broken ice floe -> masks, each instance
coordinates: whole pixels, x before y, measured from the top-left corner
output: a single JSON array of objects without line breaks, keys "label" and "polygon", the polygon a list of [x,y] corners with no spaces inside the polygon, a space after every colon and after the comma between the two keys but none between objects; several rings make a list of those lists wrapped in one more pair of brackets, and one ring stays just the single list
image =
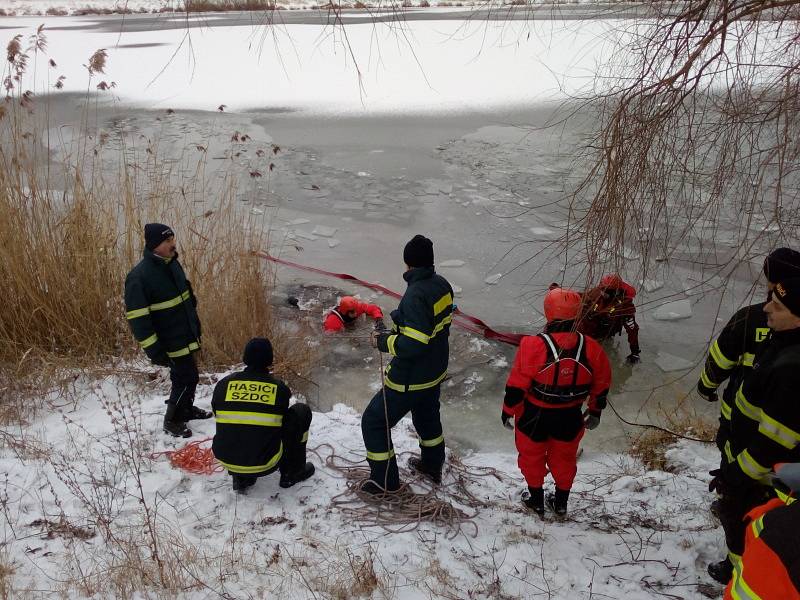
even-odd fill
[{"label": "broken ice floe", "polygon": [[329,248],[334,248],[340,244],[341,243],[340,240],[336,239],[330,239],[329,238],[328,243]]},{"label": "broken ice floe", "polygon": [[642,287],[647,293],[651,293],[660,289],[664,287],[664,282],[660,280],[646,279],[642,281]]},{"label": "broken ice floe", "polygon": [[688,318],[692,316],[692,311],[691,304],[689,300],[684,299],[667,303],[657,308],[653,313],[653,317],[658,320],[676,320]]},{"label": "broken ice floe", "polygon": [[306,224],[310,222],[310,220],[306,218],[298,218],[291,221],[289,221],[288,225],[293,226],[301,225]]},{"label": "broken ice floe", "polygon": [[665,352],[659,351],[655,359],[656,365],[665,373],[690,369],[694,366],[693,362],[685,359]]},{"label": "broken ice floe", "polygon": [[554,234],[554,231],[548,228],[544,227],[531,227],[530,230],[534,235],[539,236],[549,236]]},{"label": "broken ice floe", "polygon": [[488,276],[484,281],[484,282],[489,285],[493,285],[499,282],[503,275],[502,273],[499,273]]},{"label": "broken ice floe", "polygon": [[439,263],[439,267],[448,268],[455,268],[463,266],[465,263],[465,261],[456,259],[450,260],[444,260]]},{"label": "broken ice floe", "polygon": [[329,238],[336,234],[337,228],[321,225],[317,225],[312,232],[312,234],[322,237],[327,237]]}]

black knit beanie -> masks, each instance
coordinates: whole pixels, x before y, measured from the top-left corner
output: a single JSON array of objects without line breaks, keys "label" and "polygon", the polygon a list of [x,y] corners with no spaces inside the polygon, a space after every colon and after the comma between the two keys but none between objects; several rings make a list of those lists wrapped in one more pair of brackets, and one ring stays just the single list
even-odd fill
[{"label": "black knit beanie", "polygon": [[243,362],[249,367],[260,369],[264,369],[272,365],[273,361],[273,349],[270,341],[265,338],[253,338],[246,345],[243,356]]},{"label": "black knit beanie", "polygon": [[410,267],[428,267],[433,266],[434,262],[433,244],[431,240],[423,236],[418,234],[406,244],[403,254],[403,259],[406,265]]},{"label": "black knit beanie", "polygon": [[174,232],[169,226],[158,223],[149,223],[144,226],[144,235],[146,248],[152,251],[165,240],[174,236]]},{"label": "black knit beanie", "polygon": [[800,316],[800,277],[795,277],[776,283],[773,293],[787,309],[796,316]]},{"label": "black knit beanie", "polygon": [[776,283],[786,279],[800,277],[800,252],[784,247],[775,250],[767,256],[764,262],[763,271],[769,282]]}]

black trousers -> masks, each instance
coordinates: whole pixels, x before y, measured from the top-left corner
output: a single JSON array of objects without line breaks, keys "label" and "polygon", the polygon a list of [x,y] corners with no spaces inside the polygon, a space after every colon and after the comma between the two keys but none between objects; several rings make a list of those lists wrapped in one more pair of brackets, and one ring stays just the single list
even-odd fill
[{"label": "black trousers", "polygon": [[[361,427],[371,473],[371,479],[379,485],[389,490],[393,490],[399,488],[399,473],[392,443],[390,430],[407,414],[411,412],[413,424],[420,439],[421,460],[425,469],[434,471],[441,469],[445,459],[445,447],[440,416],[440,384],[428,389],[410,392],[399,392],[385,387],[377,392],[368,405],[362,416]],[[386,401],[384,409],[384,391],[386,395]]]},{"label": "black trousers", "polygon": [[170,369],[171,391],[167,403],[177,405],[180,410],[190,410],[193,405],[197,385],[199,381],[199,373],[194,354],[190,353],[188,355],[171,359]]},{"label": "black trousers", "polygon": [[309,429],[312,419],[312,411],[306,404],[298,403],[291,406],[284,415],[280,433],[283,446],[283,452],[278,465],[267,471],[256,474],[243,474],[231,473],[235,487],[239,486],[246,487],[253,484],[257,478],[273,473],[278,469],[282,475],[291,476],[304,469],[306,460],[306,449]]},{"label": "black trousers", "polygon": [[725,534],[726,543],[729,553],[739,557],[743,554],[746,530],[746,525],[743,519],[749,511],[775,496],[774,491],[770,487],[759,485],[750,486],[732,489],[730,494],[724,495],[720,499],[718,515]]}]

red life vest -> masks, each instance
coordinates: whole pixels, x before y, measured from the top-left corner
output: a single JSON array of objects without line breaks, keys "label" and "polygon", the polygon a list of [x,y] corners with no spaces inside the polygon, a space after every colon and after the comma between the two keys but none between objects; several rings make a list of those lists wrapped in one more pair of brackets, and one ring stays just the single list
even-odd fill
[{"label": "red life vest", "polygon": [[548,334],[537,334],[545,343],[547,350],[547,356],[544,366],[533,376],[528,399],[532,404],[545,408],[569,408],[581,405],[589,395],[593,377],[593,373],[586,355],[584,336],[577,332],[578,342],[575,347],[568,350],[560,348]]}]

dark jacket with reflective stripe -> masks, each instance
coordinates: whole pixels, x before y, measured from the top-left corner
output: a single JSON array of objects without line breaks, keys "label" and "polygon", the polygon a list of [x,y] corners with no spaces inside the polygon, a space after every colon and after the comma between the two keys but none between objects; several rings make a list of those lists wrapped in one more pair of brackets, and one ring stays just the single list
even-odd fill
[{"label": "dark jacket with reflective stripe", "polygon": [[216,433],[211,447],[215,456],[230,472],[246,474],[258,474],[271,470],[278,465],[282,454],[281,431],[282,422],[288,408],[291,392],[287,385],[264,370],[247,368],[243,371],[226,376],[216,384],[212,398],[212,408],[216,421]]},{"label": "dark jacket with reflective stripe", "polygon": [[787,331],[773,332],[770,338],[759,350],[751,372],[741,385],[732,408],[730,450],[734,460],[725,467],[724,478],[732,484],[744,485],[762,482],[777,462],[800,462],[800,328]]},{"label": "dark jacket with reflective stripe", "polygon": [[721,399],[721,414],[720,429],[717,439],[718,444],[722,449],[730,434],[730,420],[737,390],[751,369],[756,352],[769,335],[769,329],[763,309],[766,303],[762,302],[742,308],[733,315],[711,347],[697,387],[704,393],[709,396],[728,378],[728,382]]},{"label": "dark jacket with reflective stripe", "polygon": [[434,272],[434,267],[419,267],[408,270],[402,277],[409,283],[397,309],[390,314],[394,324],[391,332],[378,336],[378,348],[383,352],[389,352],[394,357],[386,369],[385,382],[387,387],[402,392],[426,389],[439,384],[446,376],[449,357],[449,331],[453,309],[453,291],[447,280]]},{"label": "dark jacket with reflective stripe", "polygon": [[177,257],[167,261],[145,248],[142,259],[128,274],[125,283],[125,294],[126,316],[134,336],[151,359],[162,358],[166,354],[173,358],[186,355],[200,348],[201,325],[196,310],[197,302],[190,284]]}]

